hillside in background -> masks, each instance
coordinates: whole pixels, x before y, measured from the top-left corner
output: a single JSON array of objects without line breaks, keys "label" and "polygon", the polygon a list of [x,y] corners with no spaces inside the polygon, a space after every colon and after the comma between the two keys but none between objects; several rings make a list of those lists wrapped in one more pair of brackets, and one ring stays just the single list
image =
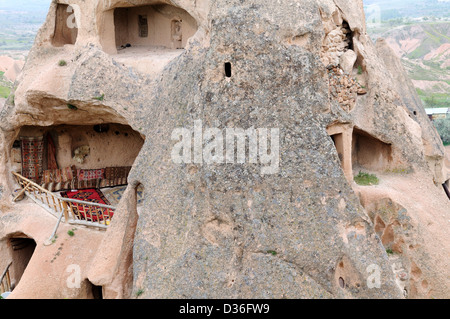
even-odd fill
[{"label": "hillside in background", "polygon": [[45,20],[51,0],[0,0],[0,55],[6,55],[16,59],[24,59],[33,44],[37,31]]},{"label": "hillside in background", "polygon": [[446,18],[450,18],[450,1],[446,0],[364,0],[364,5],[366,6],[376,5],[380,7],[381,11],[381,17],[382,21],[387,21],[392,19],[405,18],[418,18],[427,17]]},{"label": "hillside in background", "polygon": [[12,89],[14,80],[7,76],[11,71],[7,72],[14,64],[10,58],[21,61],[25,60],[27,55],[33,44],[38,30],[45,20],[51,0],[0,0],[0,107],[9,95]]},{"label": "hillside in background", "polygon": [[[386,38],[389,44],[402,60],[404,65],[413,81],[419,95],[424,103],[425,107],[450,107],[450,1],[444,0],[364,0],[368,22],[368,30],[374,42],[379,37]],[[24,60],[34,41],[37,31],[45,20],[51,0],[0,0],[0,56],[7,56],[20,60]]]},{"label": "hillside in background", "polygon": [[367,16],[372,16],[377,13],[381,19],[367,24],[368,31],[374,41],[380,37],[385,38],[389,44],[401,59],[421,98],[426,108],[450,107],[450,1],[426,0],[394,0],[390,1],[380,0],[368,0],[364,2]]}]

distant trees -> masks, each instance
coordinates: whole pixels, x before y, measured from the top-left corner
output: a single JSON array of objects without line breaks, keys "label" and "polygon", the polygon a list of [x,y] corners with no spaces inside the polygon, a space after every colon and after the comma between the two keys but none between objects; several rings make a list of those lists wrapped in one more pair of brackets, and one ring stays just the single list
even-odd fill
[{"label": "distant trees", "polygon": [[444,119],[438,119],[434,120],[434,123],[437,130],[442,140],[445,145],[450,145],[450,117],[448,117]]}]

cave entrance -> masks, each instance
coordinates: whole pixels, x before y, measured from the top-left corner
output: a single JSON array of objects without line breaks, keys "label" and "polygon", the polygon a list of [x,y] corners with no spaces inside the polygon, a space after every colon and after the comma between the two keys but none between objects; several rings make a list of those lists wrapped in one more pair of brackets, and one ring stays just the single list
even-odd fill
[{"label": "cave entrance", "polygon": [[197,21],[185,10],[170,4],[153,1],[147,1],[147,5],[120,7],[113,8],[104,12],[102,17],[99,21],[100,27],[100,40],[103,50],[119,62],[135,68],[143,73],[152,74],[159,72],[171,61],[183,53],[190,38],[194,36],[198,29]]},{"label": "cave entrance", "polygon": [[45,127],[37,126],[25,126],[20,129],[17,140],[13,145],[11,154],[12,170],[49,191],[70,199],[93,202],[116,207],[120,201],[128,183],[128,176],[134,162],[144,143],[144,137],[127,125],[111,123],[109,124],[85,125],[61,125]]},{"label": "cave entrance", "polygon": [[103,287],[101,286],[94,285],[93,283],[88,280],[86,280],[86,290],[88,299],[103,299]]},{"label": "cave entrance", "polygon": [[12,291],[15,288],[21,279],[34,253],[36,246],[36,242],[32,239],[23,234],[17,234],[9,237],[8,244],[12,263],[10,268],[11,288]]},{"label": "cave entrance", "polygon": [[51,40],[53,46],[57,47],[61,47],[68,44],[72,45],[76,43],[76,41],[78,34],[78,30],[77,23],[75,19],[75,15],[74,10],[71,6],[64,4],[57,4],[56,8],[55,19],[55,27],[53,36]]},{"label": "cave entrance", "polygon": [[160,50],[181,49],[185,48],[188,39],[194,35],[197,30],[197,24],[194,18],[184,10],[171,5],[163,4],[154,5],[140,6],[114,9],[114,20],[115,40],[116,48],[120,51],[120,49],[137,47],[142,49],[159,48]]},{"label": "cave entrance", "polygon": [[366,170],[380,171],[388,169],[393,160],[392,155],[392,146],[384,142],[359,129],[354,128],[352,142],[352,165],[358,167],[368,169]]},{"label": "cave entrance", "polygon": [[327,127],[327,132],[333,142],[343,170],[345,175],[349,182],[353,182],[353,170],[357,171],[363,169],[373,171],[382,171],[388,169],[393,162],[392,151],[392,146],[374,137],[366,132],[346,123],[335,123]]}]

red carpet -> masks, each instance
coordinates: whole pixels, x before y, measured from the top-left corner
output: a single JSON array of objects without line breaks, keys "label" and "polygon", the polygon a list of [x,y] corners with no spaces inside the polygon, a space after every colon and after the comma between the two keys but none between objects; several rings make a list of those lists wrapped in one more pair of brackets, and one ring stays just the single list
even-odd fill
[{"label": "red carpet", "polygon": [[[75,212],[75,213],[79,215],[81,219],[89,221],[102,221],[105,219],[110,220],[113,215],[113,210],[105,208],[88,206],[71,203]],[[61,196],[67,198],[83,201],[102,204],[106,205],[110,205],[109,201],[106,198],[100,190],[96,189],[85,189],[85,190],[61,192]]]}]

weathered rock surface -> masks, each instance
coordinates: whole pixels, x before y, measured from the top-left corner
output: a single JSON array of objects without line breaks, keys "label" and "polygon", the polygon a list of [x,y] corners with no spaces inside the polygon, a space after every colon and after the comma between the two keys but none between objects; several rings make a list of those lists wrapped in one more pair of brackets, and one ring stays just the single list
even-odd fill
[{"label": "weathered rock surface", "polygon": [[408,76],[399,59],[395,54],[392,48],[390,48],[384,39],[378,39],[376,43],[377,50],[392,78],[392,84],[406,107],[409,114],[422,128],[429,127],[429,129],[422,129],[422,139],[424,143],[424,147],[425,156],[429,163],[430,168],[434,171],[437,183],[443,183],[446,179],[446,169],[441,158],[445,156],[445,151],[440,138],[434,126],[429,126],[429,119],[424,109],[421,101],[411,80]]},{"label": "weathered rock surface", "polygon": [[21,60],[15,60],[9,57],[5,56],[0,56],[0,71],[4,73],[4,77],[8,80],[12,82],[14,82],[20,73],[23,67],[25,62]]},{"label": "weathered rock surface", "polygon": [[[398,168],[411,173],[406,178],[413,188],[423,184],[431,187],[436,211],[427,211],[426,222],[447,212],[450,206],[440,187],[442,176],[429,168],[426,156],[431,153],[437,164],[444,159],[430,123],[411,116],[390,74],[365,30],[362,1],[321,0],[305,1],[172,0],[163,2],[185,9],[197,22],[198,30],[182,52],[157,71],[139,71],[132,67],[135,61],[123,59],[118,64],[114,53],[103,51],[106,46],[111,47],[107,21],[111,20],[111,9],[122,6],[151,5],[156,1],[71,1],[82,5],[81,23],[75,43],[57,47],[52,42],[57,10],[54,2],[19,79],[14,101],[9,100],[1,110],[0,153],[0,226],[0,238],[4,239],[23,225],[8,217],[21,205],[11,203],[11,195],[16,187],[11,177],[10,148],[23,125],[46,126],[61,124],[80,124],[116,123],[129,125],[145,137],[145,142],[133,166],[126,195],[111,225],[100,244],[87,254],[81,242],[77,254],[95,259],[95,269],[83,264],[83,276],[95,285],[102,286],[105,298],[234,298],[369,298],[448,297],[449,267],[439,267],[448,263],[448,244],[437,253],[435,245],[422,245],[421,255],[405,254],[401,241],[382,239],[386,227],[400,231],[402,225],[426,235],[431,230],[426,223],[417,228],[401,217],[412,204],[407,192],[397,191],[389,215],[379,215],[387,195],[376,188],[360,188],[344,174],[336,148],[326,129],[335,124],[344,124],[360,133],[358,141],[375,140],[389,149],[387,164],[375,173],[386,176],[388,190],[397,186],[389,172]],[[175,164],[171,157],[173,130],[181,127],[192,129],[199,119],[205,127],[226,128],[278,128],[280,132],[280,165],[277,174],[262,175],[260,164]],[[339,69],[340,59],[349,49],[356,53],[355,63],[341,85],[352,94],[352,107],[346,107],[336,98],[329,98],[333,88],[327,67]],[[46,288],[44,297],[61,296],[60,286],[64,282],[49,280],[53,271],[64,271],[65,263],[51,270],[34,281]],[[30,264],[34,269],[54,252],[52,246],[44,248],[38,238],[37,255]],[[393,268],[386,250],[393,242],[404,263],[402,269]],[[139,183],[145,187],[145,205],[137,212],[133,191]],[[416,268],[424,270],[416,281],[423,287],[412,289],[398,281],[418,272]],[[26,287],[22,287],[10,297],[27,296]],[[448,227],[444,227],[436,237],[446,241]],[[98,239],[98,232],[86,230],[84,236]],[[354,153],[360,148],[378,149],[369,145],[354,144]],[[230,77],[224,73],[224,63],[231,63]],[[86,293],[70,291],[72,297],[87,297]],[[361,156],[353,169],[366,163]],[[419,215],[425,212],[416,206],[412,213]],[[434,145],[433,152],[425,153],[426,145]],[[68,109],[67,104],[75,105],[77,110]],[[426,211],[426,197],[421,204]],[[449,225],[441,215],[438,220]],[[59,66],[61,59],[68,65]]]}]

